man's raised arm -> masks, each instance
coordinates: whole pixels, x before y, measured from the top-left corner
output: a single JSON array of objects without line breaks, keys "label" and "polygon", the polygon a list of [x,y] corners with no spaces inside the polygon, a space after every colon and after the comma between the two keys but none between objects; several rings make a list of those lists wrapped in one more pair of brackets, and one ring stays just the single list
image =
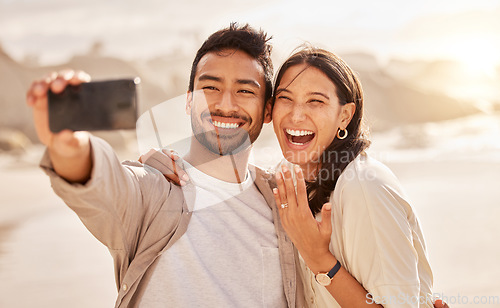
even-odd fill
[{"label": "man's raised arm", "polygon": [[28,90],[26,98],[28,106],[32,107],[34,122],[38,137],[43,144],[47,146],[50,157],[55,171],[59,176],[72,183],[85,183],[90,177],[92,169],[92,159],[90,153],[89,133],[85,132],[73,132],[69,130],[64,130],[58,133],[51,132],[49,128],[48,109],[48,91],[49,89],[56,93],[60,93],[69,85],[76,85],[90,81],[90,76],[84,72],[68,70],[57,73],[51,73],[47,77],[33,82]]}]

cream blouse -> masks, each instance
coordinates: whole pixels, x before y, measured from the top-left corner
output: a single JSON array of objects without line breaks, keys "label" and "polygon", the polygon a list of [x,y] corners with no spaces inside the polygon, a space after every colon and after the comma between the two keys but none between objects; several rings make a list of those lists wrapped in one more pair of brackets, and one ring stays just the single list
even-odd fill
[{"label": "cream blouse", "polygon": [[[332,230],[330,250],[346,270],[362,284],[372,297],[367,299],[368,304],[374,301],[386,307],[432,307],[432,291],[433,275],[429,264],[423,235],[417,217],[404,194],[399,182],[393,173],[384,165],[363,152],[347,166],[339,178],[335,189],[329,198],[332,205]],[[306,298],[309,307],[340,307],[328,291],[315,281],[314,275],[300,257],[300,267],[302,271]]]}]

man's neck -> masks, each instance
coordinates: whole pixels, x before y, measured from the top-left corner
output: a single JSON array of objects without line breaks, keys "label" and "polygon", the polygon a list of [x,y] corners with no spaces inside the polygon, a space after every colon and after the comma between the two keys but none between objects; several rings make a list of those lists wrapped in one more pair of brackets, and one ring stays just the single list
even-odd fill
[{"label": "man's neck", "polygon": [[233,155],[225,155],[223,156],[212,152],[198,142],[195,137],[191,137],[191,146],[189,152],[185,155],[184,160],[202,172],[213,177],[227,182],[240,183],[244,181],[246,177],[246,173],[248,169],[248,164],[251,147],[241,151]]}]

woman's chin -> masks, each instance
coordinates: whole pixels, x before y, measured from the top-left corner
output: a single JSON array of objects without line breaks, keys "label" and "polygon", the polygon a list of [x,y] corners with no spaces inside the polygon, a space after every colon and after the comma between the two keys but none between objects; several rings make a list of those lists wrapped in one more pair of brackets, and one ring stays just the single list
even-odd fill
[{"label": "woman's chin", "polygon": [[307,153],[296,152],[296,153],[287,152],[284,156],[287,161],[293,164],[295,164],[301,166],[307,165],[310,161],[311,160],[307,159]]}]

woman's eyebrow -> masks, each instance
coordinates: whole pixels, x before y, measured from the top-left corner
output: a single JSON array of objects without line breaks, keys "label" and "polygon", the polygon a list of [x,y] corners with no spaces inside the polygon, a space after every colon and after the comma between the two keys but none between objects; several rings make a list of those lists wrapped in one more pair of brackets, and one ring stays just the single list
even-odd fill
[{"label": "woman's eyebrow", "polygon": [[292,91],[290,91],[286,88],[279,88],[276,90],[276,94],[278,94],[282,92],[292,93],[290,92]]},{"label": "woman's eyebrow", "polygon": [[322,96],[328,100],[329,100],[329,96],[321,92],[309,92],[309,95],[317,95]]},{"label": "woman's eyebrow", "polygon": [[[323,97],[328,100],[329,100],[329,96],[321,92],[314,91],[316,92],[310,92],[306,94],[311,95],[318,95]],[[291,91],[286,88],[278,88],[276,92],[276,94],[278,94],[282,92],[292,93]]]}]

